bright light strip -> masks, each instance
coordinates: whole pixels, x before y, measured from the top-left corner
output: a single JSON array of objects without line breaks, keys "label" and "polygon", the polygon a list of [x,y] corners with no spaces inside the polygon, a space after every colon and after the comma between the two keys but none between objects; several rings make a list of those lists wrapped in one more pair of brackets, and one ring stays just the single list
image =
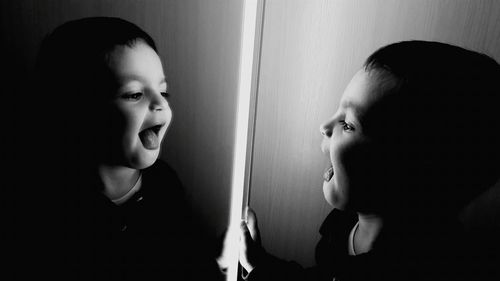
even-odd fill
[{"label": "bright light strip", "polygon": [[243,7],[243,18],[239,78],[238,98],[234,157],[233,160],[233,167],[231,200],[229,226],[227,241],[229,249],[228,257],[229,265],[227,272],[227,281],[236,281],[238,276],[239,240],[239,226],[242,219],[243,201],[245,186],[246,155],[249,138],[248,134],[250,115],[252,74],[254,58],[254,51],[258,0],[245,0]]}]

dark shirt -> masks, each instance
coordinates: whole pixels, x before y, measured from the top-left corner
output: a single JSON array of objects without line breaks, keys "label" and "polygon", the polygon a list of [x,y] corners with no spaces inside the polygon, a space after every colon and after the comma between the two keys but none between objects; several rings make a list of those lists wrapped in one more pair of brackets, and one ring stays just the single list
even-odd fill
[{"label": "dark shirt", "polygon": [[489,260],[473,255],[469,248],[460,226],[452,222],[442,222],[441,226],[435,225],[429,229],[424,229],[425,221],[418,223],[401,223],[398,228],[384,233],[375,243],[369,252],[353,256],[349,256],[347,244],[350,232],[357,221],[356,215],[334,209],[326,218],[320,229],[321,238],[316,247],[316,266],[309,268],[304,268],[292,261],[285,261],[268,254],[264,258],[246,278],[251,281],[260,280],[311,280],[332,281],[399,280],[495,280],[490,267],[484,265]]},{"label": "dark shirt", "polygon": [[35,277],[44,276],[67,280],[222,280],[211,246],[213,242],[204,232],[190,210],[177,174],[165,163],[158,159],[154,165],[142,171],[142,186],[131,198],[121,205],[116,205],[102,193],[103,184],[96,178],[80,177],[75,181],[75,174],[67,175],[50,188],[56,188],[57,192],[50,192],[41,198],[34,208],[42,211],[29,221],[38,227],[28,239],[32,241],[26,247],[26,255],[37,257],[23,265],[28,270],[36,267],[42,270],[30,273]]}]

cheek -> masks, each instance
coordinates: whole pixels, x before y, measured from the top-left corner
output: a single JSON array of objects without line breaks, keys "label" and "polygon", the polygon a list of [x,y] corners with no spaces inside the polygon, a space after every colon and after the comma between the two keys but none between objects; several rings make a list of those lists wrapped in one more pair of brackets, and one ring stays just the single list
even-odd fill
[{"label": "cheek", "polygon": [[346,167],[352,188],[353,197],[354,196],[359,199],[359,202],[366,206],[372,205],[371,201],[378,201],[378,198],[386,192],[387,178],[385,174],[388,167],[385,164],[383,160],[377,156],[376,148],[365,145],[358,145],[353,147],[346,155]]},{"label": "cheek", "polygon": [[332,160],[337,169],[337,179],[340,184],[349,185],[350,192],[356,192],[366,188],[364,187],[370,182],[371,176],[371,172],[373,172],[373,167],[377,165],[372,161],[372,157],[368,154],[369,148],[361,142],[353,140],[338,143],[332,150]]},{"label": "cheek", "polygon": [[138,133],[144,119],[141,115],[141,111],[136,109],[128,108],[122,108],[118,107],[115,111],[112,120],[112,129],[114,138],[120,138],[122,142],[130,142]]},{"label": "cheek", "polygon": [[138,140],[138,134],[142,125],[144,119],[140,114],[132,112],[130,112],[124,116],[124,121],[123,134],[126,138],[126,142],[134,142]]},{"label": "cheek", "polygon": [[163,141],[168,130],[172,122],[173,114],[169,106],[167,109],[162,112],[162,118],[160,119],[165,121],[165,124],[161,130],[159,134],[160,136],[160,141]]},{"label": "cheek", "polygon": [[332,143],[331,152],[331,156],[333,163],[341,168],[346,172],[350,173],[355,169],[360,157],[356,151],[358,146],[355,141],[348,139],[340,140]]},{"label": "cheek", "polygon": [[351,144],[345,147],[344,148],[339,156],[340,160],[343,164],[345,171],[350,175],[355,177],[360,175],[365,170],[364,168],[367,163],[367,159],[361,154],[359,150],[359,146]]},{"label": "cheek", "polygon": [[165,131],[169,128],[172,122],[174,115],[173,117],[173,112],[170,107],[169,105],[165,111],[166,118],[164,119],[166,120]]}]

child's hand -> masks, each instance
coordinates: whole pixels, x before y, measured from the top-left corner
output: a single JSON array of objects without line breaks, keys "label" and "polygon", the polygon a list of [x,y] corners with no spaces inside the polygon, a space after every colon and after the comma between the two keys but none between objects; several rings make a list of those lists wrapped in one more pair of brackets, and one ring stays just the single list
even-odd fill
[{"label": "child's hand", "polygon": [[230,228],[226,229],[220,249],[220,253],[216,260],[220,270],[225,274],[226,273],[230,263],[229,256],[230,258],[230,251],[231,247],[229,239],[234,236],[234,227],[228,227]]},{"label": "child's hand", "polygon": [[264,256],[265,252],[261,245],[260,234],[258,228],[256,216],[253,210],[249,208],[247,210],[247,223],[243,222],[241,224],[240,248],[239,255],[239,261],[245,270],[249,273],[255,268],[258,263],[262,258]]},{"label": "child's hand", "polygon": [[[247,209],[247,223],[243,222],[242,221],[239,229],[240,233],[239,248],[239,262],[248,273],[254,269],[258,262],[264,254],[264,250],[261,246],[260,237],[255,214],[252,209]],[[221,252],[217,260],[220,270],[225,273],[230,263],[229,259],[230,244],[229,237],[234,237],[232,231],[238,231],[238,228],[229,227],[225,234]]]}]

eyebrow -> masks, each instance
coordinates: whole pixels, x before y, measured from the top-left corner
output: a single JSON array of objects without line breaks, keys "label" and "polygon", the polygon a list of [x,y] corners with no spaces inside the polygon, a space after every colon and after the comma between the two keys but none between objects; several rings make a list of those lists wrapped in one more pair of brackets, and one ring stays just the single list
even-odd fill
[{"label": "eyebrow", "polygon": [[360,116],[359,115],[362,111],[362,106],[359,105],[359,104],[352,101],[346,101],[348,102],[343,102],[341,105],[342,108],[349,109],[353,110],[356,114],[356,115]]},{"label": "eyebrow", "polygon": [[[142,77],[132,74],[127,75],[123,76],[123,80],[128,80],[139,81],[139,82],[143,81]],[[160,79],[159,84],[163,84],[164,83],[168,85],[167,81],[165,76],[164,76]]]}]

